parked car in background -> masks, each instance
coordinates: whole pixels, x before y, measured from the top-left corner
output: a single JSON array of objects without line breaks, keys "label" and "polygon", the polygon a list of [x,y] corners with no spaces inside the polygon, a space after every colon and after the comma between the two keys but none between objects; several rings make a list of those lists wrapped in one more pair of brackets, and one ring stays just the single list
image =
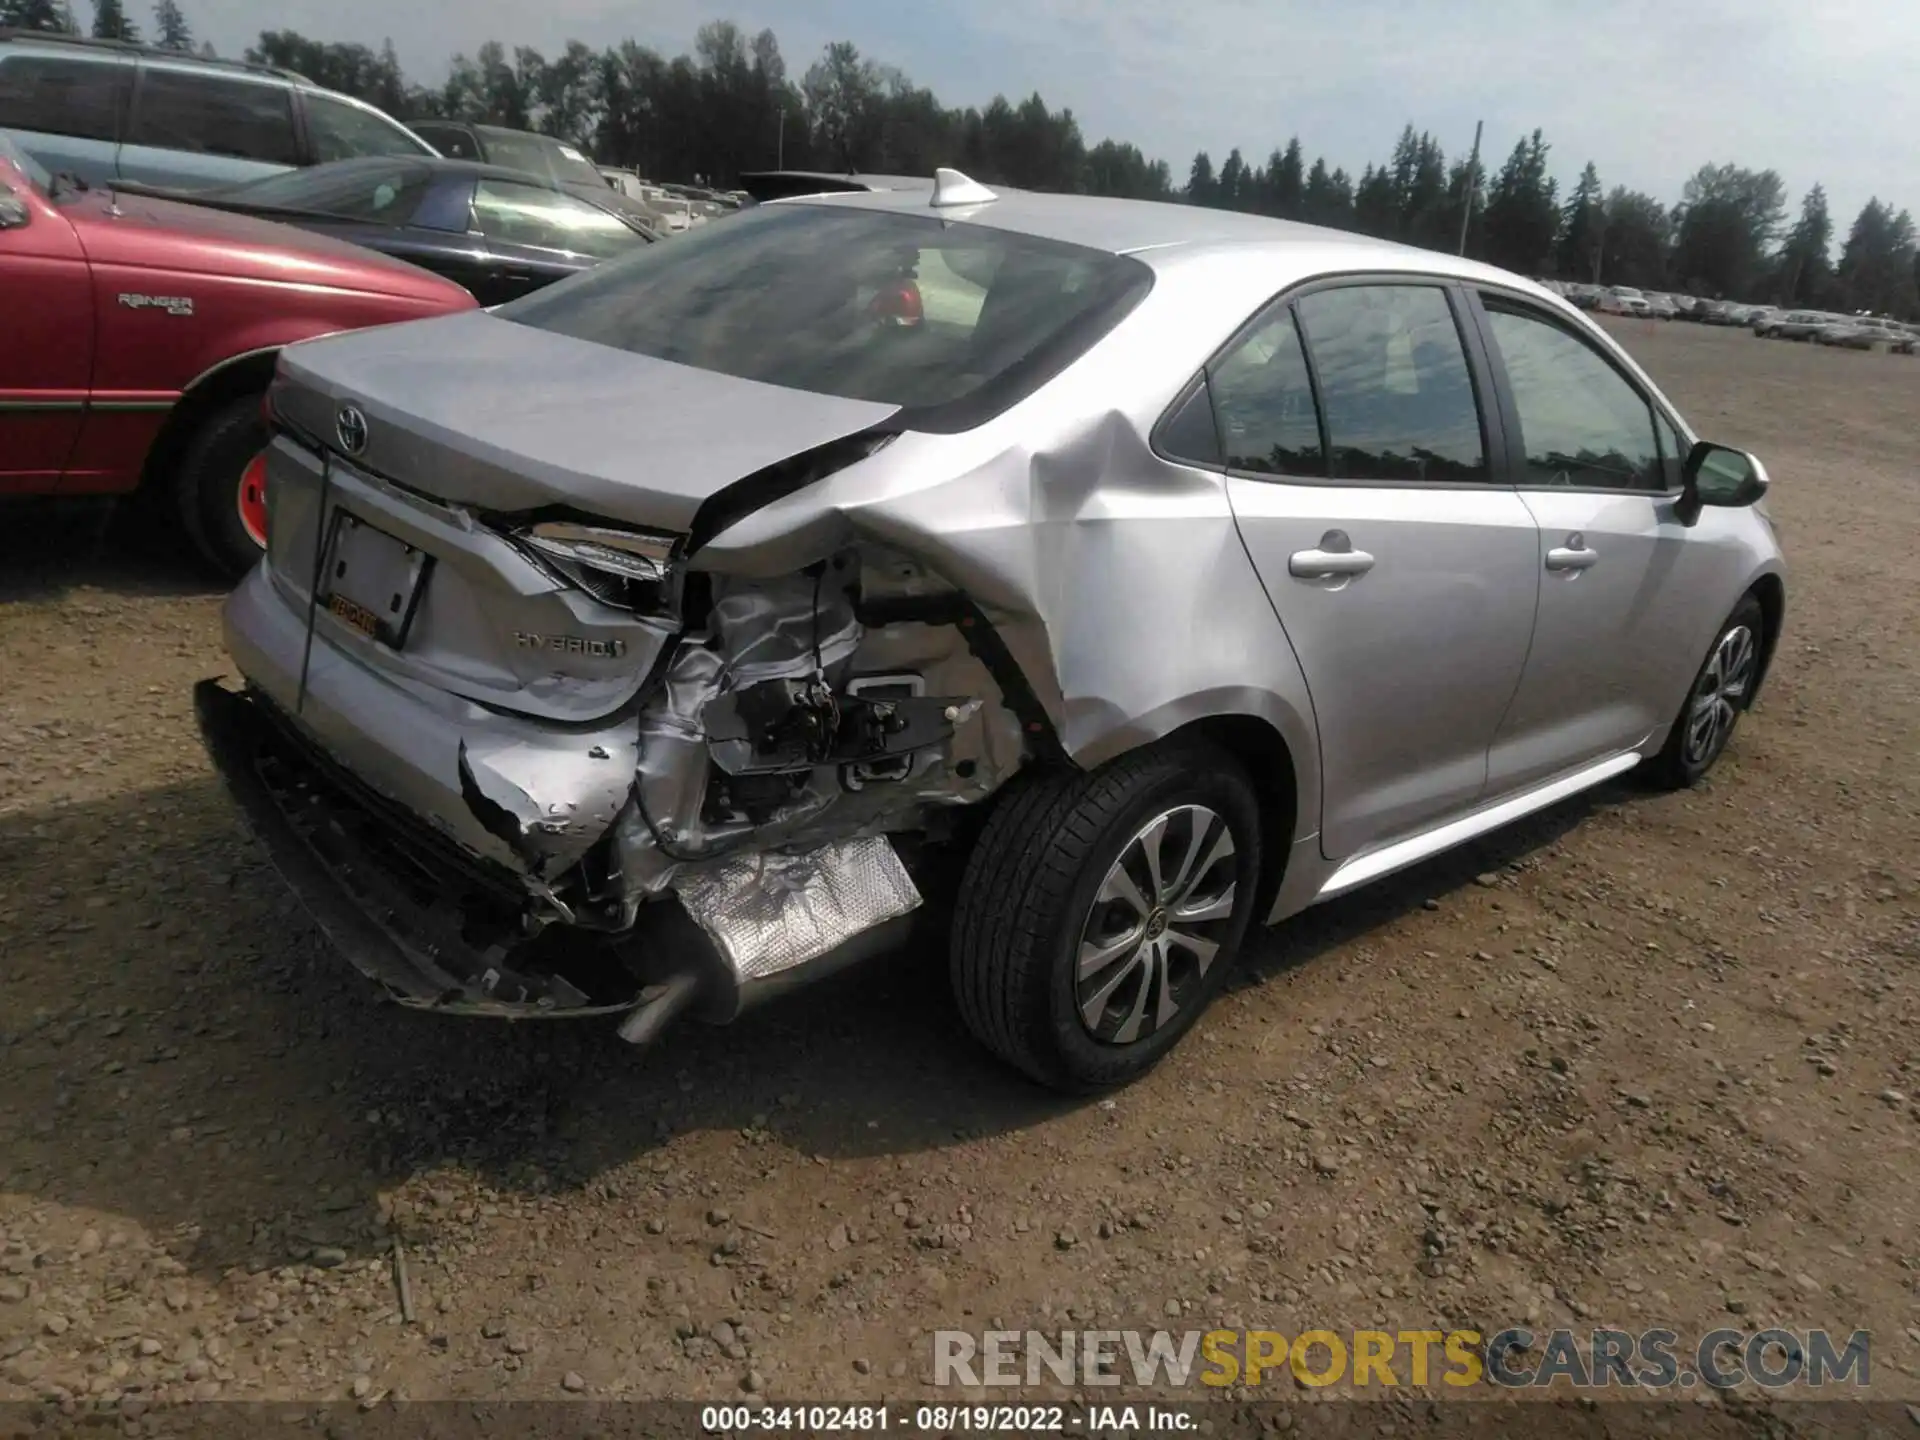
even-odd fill
[{"label": "parked car in background", "polygon": [[622,215],[652,231],[660,229],[658,212],[611,186],[593,162],[576,147],[551,136],[491,125],[439,120],[422,120],[414,127],[446,157],[480,162],[523,173],[598,204],[610,194],[617,195],[616,207]]},{"label": "parked car in background", "polygon": [[1645,317],[1650,315],[1651,308],[1645,295],[1636,288],[1616,286],[1605,290],[1599,298],[1595,308],[1601,312],[1616,315]]},{"label": "parked car in background", "polygon": [[484,305],[499,304],[652,242],[655,233],[627,216],[612,191],[583,196],[517,170],[443,158],[376,157],[336,162],[211,191],[174,193],[169,198],[277,221],[358,244],[420,266],[463,286]]},{"label": "parked car in background", "polygon": [[1592,310],[1596,308],[1603,293],[1598,286],[1582,283],[1571,283],[1566,289],[1565,298],[1576,307],[1583,310]]},{"label": "parked car in background", "polygon": [[475,307],[471,295],[437,276],[353,245],[238,215],[110,191],[51,176],[0,131],[0,398],[0,495],[114,495],[144,489],[164,492],[202,556],[232,578],[256,561],[266,537],[266,507],[259,456],[267,437],[260,409],[280,347],[315,336]]},{"label": "parked car in background", "polygon": [[1795,310],[1772,313],[1757,319],[1753,325],[1754,333],[1761,338],[1774,338],[1809,342],[1821,329],[1835,324],[1840,317],[1817,311]]},{"label": "parked car in background", "polygon": [[1620,345],[1544,289],[1508,272],[1435,252],[1200,207],[992,190],[947,170],[933,192],[844,194],[762,205],[503,308],[287,351],[272,392],[271,553],[225,605],[225,639],[246,687],[203,682],[195,701],[214,762],[270,854],[350,960],[409,1005],[476,1016],[611,1016],[638,1043],[689,1011],[717,1019],[891,940],[943,875],[955,877],[950,962],[956,1010],[994,1053],[1043,1083],[1078,1092],[1128,1082],[1159,1060],[1221,990],[1251,925],[1283,919],[1637,767],[1662,785],[1691,785],[1717,761],[1760,685],[1782,621],[1786,586],[1758,459],[1700,441]]},{"label": "parked car in background", "polygon": [[1676,318],[1679,312],[1674,299],[1666,294],[1655,293],[1646,297],[1647,313],[1653,318],[1670,321]]},{"label": "parked car in background", "polygon": [[646,180],[633,171],[604,166],[597,168],[610,187],[630,200],[642,206],[655,217],[655,229],[663,235],[683,233],[695,223],[691,207],[687,201]]},{"label": "parked car in background", "polygon": [[240,62],[207,60],[174,51],[33,32],[0,31],[0,129],[12,132],[18,147],[52,174],[70,174],[94,186],[125,181],[189,189],[236,183],[307,165],[363,155],[433,155],[431,146],[381,111],[357,99],[322,89],[295,74]]}]

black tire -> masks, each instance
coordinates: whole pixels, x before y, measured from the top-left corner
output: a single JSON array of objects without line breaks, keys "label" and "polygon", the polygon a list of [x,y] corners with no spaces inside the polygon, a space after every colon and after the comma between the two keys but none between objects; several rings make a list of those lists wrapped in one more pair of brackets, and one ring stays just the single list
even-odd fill
[{"label": "black tire", "polygon": [[[1660,788],[1679,789],[1691,787],[1714,766],[1730,742],[1740,714],[1751,707],[1765,641],[1764,611],[1755,597],[1749,594],[1742,599],[1718,631],[1672,724],[1662,750],[1647,768],[1648,779]],[[1745,633],[1744,681],[1724,712],[1724,729],[1716,725],[1714,737],[1703,747],[1698,741],[1698,733],[1690,724],[1695,710],[1710,691],[1725,691],[1724,676],[1716,677],[1716,666],[1733,657],[1727,647],[1739,647],[1738,634]]]},{"label": "black tire", "polygon": [[[950,950],[951,981],[960,1012],[971,1032],[996,1055],[1047,1086],[1071,1093],[1088,1093],[1127,1083],[1151,1068],[1178,1040],[1223,985],[1250,924],[1261,873],[1259,808],[1242,767],[1226,753],[1199,743],[1175,743],[1135,752],[1096,771],[1033,773],[1016,779],[995,807],[971,852],[956,905]],[[1205,807],[1232,836],[1233,854],[1206,871],[1207,891],[1225,904],[1224,878],[1232,873],[1231,915],[1199,926],[1177,921],[1184,930],[1205,930],[1219,947],[1204,969],[1192,949],[1167,949],[1166,993],[1178,996],[1170,1019],[1133,1039],[1098,1039],[1082,1019],[1077,956],[1109,872],[1155,818],[1175,811],[1168,834],[1184,848],[1196,817],[1185,806]],[[1147,991],[1150,965],[1143,970],[1138,993]],[[1157,935],[1150,918],[1139,933]],[[1166,927],[1165,906],[1152,909]]]},{"label": "black tire", "polygon": [[173,480],[173,490],[183,529],[203,560],[224,579],[237,582],[259,559],[263,550],[242,524],[238,497],[246,467],[269,442],[258,393],[228,401],[206,418],[188,443]]}]

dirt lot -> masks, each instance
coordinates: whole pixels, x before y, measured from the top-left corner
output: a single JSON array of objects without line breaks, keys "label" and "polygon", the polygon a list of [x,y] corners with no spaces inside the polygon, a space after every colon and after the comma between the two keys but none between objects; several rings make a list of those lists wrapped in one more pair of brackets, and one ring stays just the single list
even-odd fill
[{"label": "dirt lot", "polygon": [[[862,971],[720,1031],[688,1026],[641,1055],[603,1031],[436,1020],[385,1007],[323,944],[244,837],[198,748],[188,685],[223,668],[215,596],[140,534],[121,533],[96,557],[68,535],[9,519],[0,537],[0,1398],[350,1397],[908,1397],[926,1392],[933,1328],[1244,1325],[1407,1328],[1525,1324],[1870,1328],[1876,1395],[1920,1401],[1920,1236],[1914,1231],[1920,1110],[1920,561],[1915,560],[1920,360],[1756,341],[1745,333],[1639,322],[1622,332],[1701,429],[1766,456],[1792,565],[1788,629],[1766,698],[1709,784],[1684,797],[1613,788],[1263,936],[1235,988],[1157,1074],[1113,1099],[1073,1105],[1041,1096],[978,1053],[948,1009],[937,947]],[[415,1321],[401,1321],[389,1237],[401,1233]]]}]

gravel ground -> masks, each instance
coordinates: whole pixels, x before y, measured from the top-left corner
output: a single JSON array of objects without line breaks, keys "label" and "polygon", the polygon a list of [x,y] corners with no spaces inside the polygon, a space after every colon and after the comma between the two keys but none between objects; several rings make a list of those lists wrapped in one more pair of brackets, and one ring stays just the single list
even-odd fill
[{"label": "gravel ground", "polygon": [[[128,1410],[183,1397],[377,1401],[382,1397],[908,1398],[929,1393],[931,1329],[1245,1326],[1409,1329],[1526,1324],[1870,1328],[1876,1396],[1920,1400],[1920,1242],[1913,1230],[1920,1089],[1916,1020],[1920,575],[1913,549],[1920,360],[1755,341],[1744,332],[1638,322],[1619,329],[1701,428],[1766,456],[1792,566],[1788,627],[1766,698],[1709,784],[1678,797],[1612,787],[1262,936],[1232,991],[1154,1076],[1111,1099],[1066,1104],[1006,1075],[970,1044],[949,1009],[936,945],[853,973],[719,1031],[688,1025],[645,1054],[592,1027],[490,1026],[389,1009],[325,946],[244,837],[196,742],[188,686],[223,669],[215,596],[134,524],[93,550],[71,528],[9,517],[0,551],[0,1398],[88,1399]],[[393,1254],[400,1239],[413,1319],[402,1318]]]}]

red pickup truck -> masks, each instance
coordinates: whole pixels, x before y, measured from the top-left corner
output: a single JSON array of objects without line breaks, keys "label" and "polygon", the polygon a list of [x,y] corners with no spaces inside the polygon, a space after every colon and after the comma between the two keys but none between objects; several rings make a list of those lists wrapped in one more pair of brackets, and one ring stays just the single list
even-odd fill
[{"label": "red pickup truck", "polygon": [[424,270],[361,248],[260,220],[97,188],[50,176],[0,132],[0,495],[111,495],[162,486],[199,552],[223,573],[236,579],[258,558],[265,538],[266,512],[258,457],[267,440],[260,407],[281,347],[319,335],[474,308],[469,292]]}]

